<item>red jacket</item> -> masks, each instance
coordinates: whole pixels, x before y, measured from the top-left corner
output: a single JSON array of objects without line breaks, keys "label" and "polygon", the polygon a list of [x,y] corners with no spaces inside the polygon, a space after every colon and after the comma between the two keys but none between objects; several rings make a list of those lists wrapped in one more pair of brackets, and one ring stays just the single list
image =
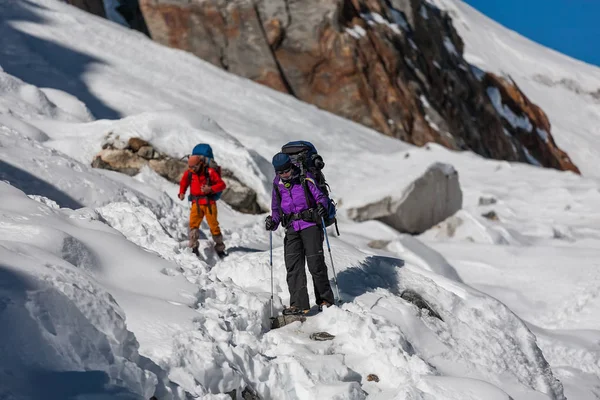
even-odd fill
[{"label": "red jacket", "polygon": [[[180,182],[180,194],[185,194],[189,186],[190,188],[190,194],[193,196],[203,196],[196,199],[192,199],[193,203],[197,201],[200,204],[211,204],[215,203],[215,200],[204,197],[208,194],[214,194],[223,191],[226,187],[225,183],[217,172],[212,168],[208,168],[209,182],[207,183],[206,175],[203,169],[199,173],[195,173],[189,168],[183,175]],[[201,189],[204,185],[209,185],[212,189],[211,193],[203,193]],[[190,185],[189,176],[192,177]]]}]

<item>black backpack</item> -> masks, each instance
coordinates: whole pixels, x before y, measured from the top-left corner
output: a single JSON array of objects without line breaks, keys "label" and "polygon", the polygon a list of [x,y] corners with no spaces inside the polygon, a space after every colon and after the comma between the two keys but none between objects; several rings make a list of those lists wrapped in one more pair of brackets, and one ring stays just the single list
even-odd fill
[{"label": "black backpack", "polygon": [[[316,182],[314,182],[325,195],[328,203],[327,216],[324,218],[325,226],[329,226],[335,224],[337,234],[339,237],[339,230],[337,226],[336,211],[336,204],[329,196],[330,188],[322,171],[325,165],[322,157],[318,154],[317,150],[313,144],[307,141],[293,141],[282,146],[281,152],[290,156],[293,163],[301,170],[301,180],[308,205],[316,206],[316,202],[307,186],[307,178],[306,173],[309,172],[315,177]],[[276,184],[275,188],[279,201],[281,201],[281,195]],[[320,219],[315,223],[320,224]]]}]

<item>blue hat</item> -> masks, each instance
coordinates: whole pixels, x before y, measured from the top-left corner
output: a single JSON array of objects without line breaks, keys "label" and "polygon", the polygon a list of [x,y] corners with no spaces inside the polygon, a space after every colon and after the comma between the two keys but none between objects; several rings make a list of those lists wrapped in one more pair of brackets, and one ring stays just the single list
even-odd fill
[{"label": "blue hat", "polygon": [[289,155],[282,153],[278,153],[273,157],[272,161],[275,171],[280,172],[280,171],[284,171],[293,166],[292,161]]}]

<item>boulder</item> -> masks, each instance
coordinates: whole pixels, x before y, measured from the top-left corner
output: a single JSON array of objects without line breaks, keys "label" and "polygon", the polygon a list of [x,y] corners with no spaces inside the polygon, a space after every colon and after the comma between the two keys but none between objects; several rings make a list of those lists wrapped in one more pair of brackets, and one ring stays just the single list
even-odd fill
[{"label": "boulder", "polygon": [[128,140],[128,146],[127,146],[130,150],[134,152],[139,152],[140,148],[149,146],[148,142],[140,138],[134,137],[133,137]]},{"label": "boulder", "polygon": [[251,214],[258,214],[263,212],[263,211],[257,202],[257,196],[255,191],[244,185],[230,173],[226,174],[223,170],[223,179],[227,185],[227,188],[222,195],[221,199],[233,208],[238,211]]},{"label": "boulder", "polygon": [[357,221],[363,221],[375,219],[381,221],[403,233],[419,234],[424,232],[452,215],[462,208],[462,195],[457,172],[450,164],[435,163],[429,167],[425,173],[413,181],[400,193],[398,197],[388,196],[380,200],[361,207],[353,208],[348,210],[348,216]]},{"label": "boulder", "polygon": [[166,158],[154,159],[148,161],[149,166],[158,174],[168,180],[176,184],[179,184],[183,173],[188,169],[187,162],[167,157]]},{"label": "boulder", "polygon": [[[92,162],[92,167],[106,169],[123,173],[132,176],[138,174],[143,166],[147,165],[160,176],[178,185],[183,174],[187,169],[187,162],[156,151],[150,143],[138,138],[130,138],[125,148],[116,148],[115,145],[123,146],[122,141],[118,140],[108,140],[112,137],[107,137],[102,146],[102,150],[97,154]],[[220,199],[230,205],[234,210],[244,213],[257,214],[265,212],[258,203],[256,192],[242,183],[231,171],[222,168],[222,176],[227,186]]]},{"label": "boulder", "polygon": [[137,154],[141,157],[149,160],[153,158],[154,158],[154,148],[153,150],[152,146],[142,146],[137,152]]},{"label": "boulder", "polygon": [[97,154],[92,163],[92,167],[97,168],[101,168],[119,172],[132,176],[137,175],[142,167],[147,164],[147,161],[128,150],[123,150],[107,148],[102,150]]}]

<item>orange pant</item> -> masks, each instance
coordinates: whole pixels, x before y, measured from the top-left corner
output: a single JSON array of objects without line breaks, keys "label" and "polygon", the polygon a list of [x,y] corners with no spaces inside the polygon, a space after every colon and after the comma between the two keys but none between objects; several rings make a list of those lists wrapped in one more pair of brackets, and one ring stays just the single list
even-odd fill
[{"label": "orange pant", "polygon": [[199,228],[204,217],[206,217],[206,219],[213,237],[221,235],[219,223],[217,218],[218,216],[217,206],[216,203],[210,204],[199,204],[195,202],[191,204],[190,215],[190,229],[199,229]]}]

